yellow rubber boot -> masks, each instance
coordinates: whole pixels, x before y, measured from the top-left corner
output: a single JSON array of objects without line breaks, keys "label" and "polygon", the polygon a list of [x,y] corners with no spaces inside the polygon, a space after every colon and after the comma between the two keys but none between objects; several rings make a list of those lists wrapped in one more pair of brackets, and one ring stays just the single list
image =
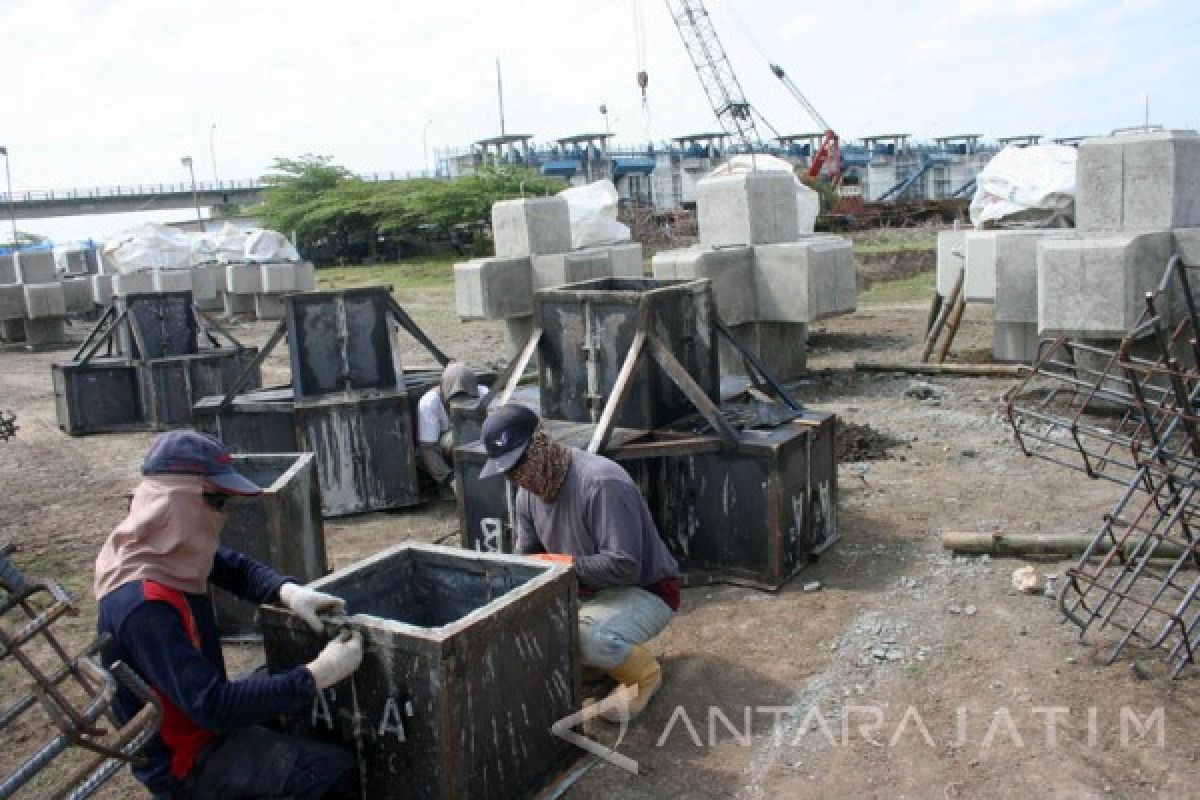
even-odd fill
[{"label": "yellow rubber boot", "polygon": [[633,719],[642,712],[661,685],[662,681],[660,665],[648,649],[640,645],[633,645],[630,654],[624,662],[609,671],[609,676],[619,685],[615,691],[619,691],[624,687],[636,687],[636,696],[625,705],[608,711],[601,715],[606,720],[616,723]]}]

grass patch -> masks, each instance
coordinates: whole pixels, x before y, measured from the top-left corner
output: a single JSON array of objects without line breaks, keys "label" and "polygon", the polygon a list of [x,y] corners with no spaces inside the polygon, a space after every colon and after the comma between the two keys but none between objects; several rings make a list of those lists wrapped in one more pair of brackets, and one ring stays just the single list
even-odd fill
[{"label": "grass patch", "polygon": [[855,254],[873,254],[918,251],[936,251],[936,236],[927,238],[899,240],[882,242],[854,244],[853,249]]},{"label": "grass patch", "polygon": [[934,272],[924,272],[910,278],[876,283],[867,290],[859,294],[858,299],[859,304],[903,303],[908,302],[929,302],[931,292],[934,290],[936,276]]},{"label": "grass patch", "polygon": [[377,264],[368,266],[332,267],[320,268],[315,272],[319,289],[337,289],[380,284],[390,285],[396,290],[449,287],[453,284],[453,265],[466,259],[460,256],[448,254],[436,256],[427,256],[394,263]]}]

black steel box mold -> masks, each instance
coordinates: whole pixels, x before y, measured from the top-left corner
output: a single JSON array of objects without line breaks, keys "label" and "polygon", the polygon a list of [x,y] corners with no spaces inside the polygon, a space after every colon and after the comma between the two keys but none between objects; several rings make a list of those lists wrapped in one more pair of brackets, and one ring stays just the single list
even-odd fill
[{"label": "black steel box mold", "polygon": [[[396,546],[311,584],[315,588],[347,599],[347,623],[363,633],[364,663],[352,677],[321,693],[311,709],[289,720],[290,729],[302,735],[342,743],[358,754],[363,798],[511,798],[532,796],[577,755],[572,746],[550,732],[553,723],[579,710],[577,581],[568,569],[512,556],[473,553],[434,545],[409,543]],[[325,635],[317,635],[290,612],[270,605],[261,611],[268,669],[275,673],[314,658],[335,628],[331,622]]]}]

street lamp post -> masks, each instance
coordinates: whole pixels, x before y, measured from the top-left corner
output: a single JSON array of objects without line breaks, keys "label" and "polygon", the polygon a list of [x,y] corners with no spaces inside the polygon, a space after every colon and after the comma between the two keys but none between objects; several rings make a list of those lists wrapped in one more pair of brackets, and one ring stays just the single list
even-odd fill
[{"label": "street lamp post", "polygon": [[214,188],[220,188],[219,177],[215,152],[215,146],[214,139],[216,127],[216,123],[212,123],[210,129],[210,156],[213,174]]},{"label": "street lamp post", "polygon": [[13,194],[8,154],[6,146],[0,146],[0,155],[4,155],[5,163],[6,179],[10,220],[12,228],[13,245],[13,251],[16,252],[18,248],[18,236],[16,223],[15,206],[15,202]]},{"label": "street lamp post", "polygon": [[610,133],[609,118],[607,106],[606,104],[601,104],[598,109],[600,113],[604,116],[605,124],[605,131],[606,135]]},{"label": "street lamp post", "polygon": [[429,178],[429,162],[427,142],[427,134],[429,126],[434,122],[430,119],[424,124],[422,131],[423,161],[424,159],[424,177]]},{"label": "street lamp post", "polygon": [[189,169],[194,205],[198,223],[202,232],[203,230],[203,221],[200,208],[194,171],[193,160],[191,156],[185,156],[181,158],[181,164]]}]

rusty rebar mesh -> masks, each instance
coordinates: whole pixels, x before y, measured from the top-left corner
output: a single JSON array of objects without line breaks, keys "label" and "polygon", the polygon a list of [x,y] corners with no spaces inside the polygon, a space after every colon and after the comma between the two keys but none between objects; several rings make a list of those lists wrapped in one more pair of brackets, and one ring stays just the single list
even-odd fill
[{"label": "rusty rebar mesh", "polygon": [[10,411],[5,410],[0,412],[0,441],[7,441],[15,436],[18,429],[16,422],[16,417],[14,413]]},{"label": "rusty rebar mesh", "polygon": [[1063,338],[1044,343],[1032,371],[1008,394],[1007,413],[1018,445],[1024,453],[1127,487],[1076,566],[1069,570],[1058,600],[1063,613],[1086,635],[1115,635],[1109,655],[1110,663],[1128,646],[1163,650],[1174,676],[1196,660],[1200,604],[1194,603],[1200,584],[1200,444],[1200,383],[1197,311],[1191,288],[1194,270],[1176,257],[1169,262],[1157,291],[1147,294],[1141,319],[1115,347]]},{"label": "rusty rebar mesh", "polygon": [[154,704],[122,727],[113,716],[113,702],[119,681],[146,700],[150,693],[128,669],[104,670],[93,659],[101,644],[97,641],[80,651],[69,650],[55,634],[55,625],[74,612],[70,599],[56,583],[26,580],[4,551],[0,550],[0,740],[0,797],[84,797],[93,792],[143,746],[157,729],[159,710]]}]

